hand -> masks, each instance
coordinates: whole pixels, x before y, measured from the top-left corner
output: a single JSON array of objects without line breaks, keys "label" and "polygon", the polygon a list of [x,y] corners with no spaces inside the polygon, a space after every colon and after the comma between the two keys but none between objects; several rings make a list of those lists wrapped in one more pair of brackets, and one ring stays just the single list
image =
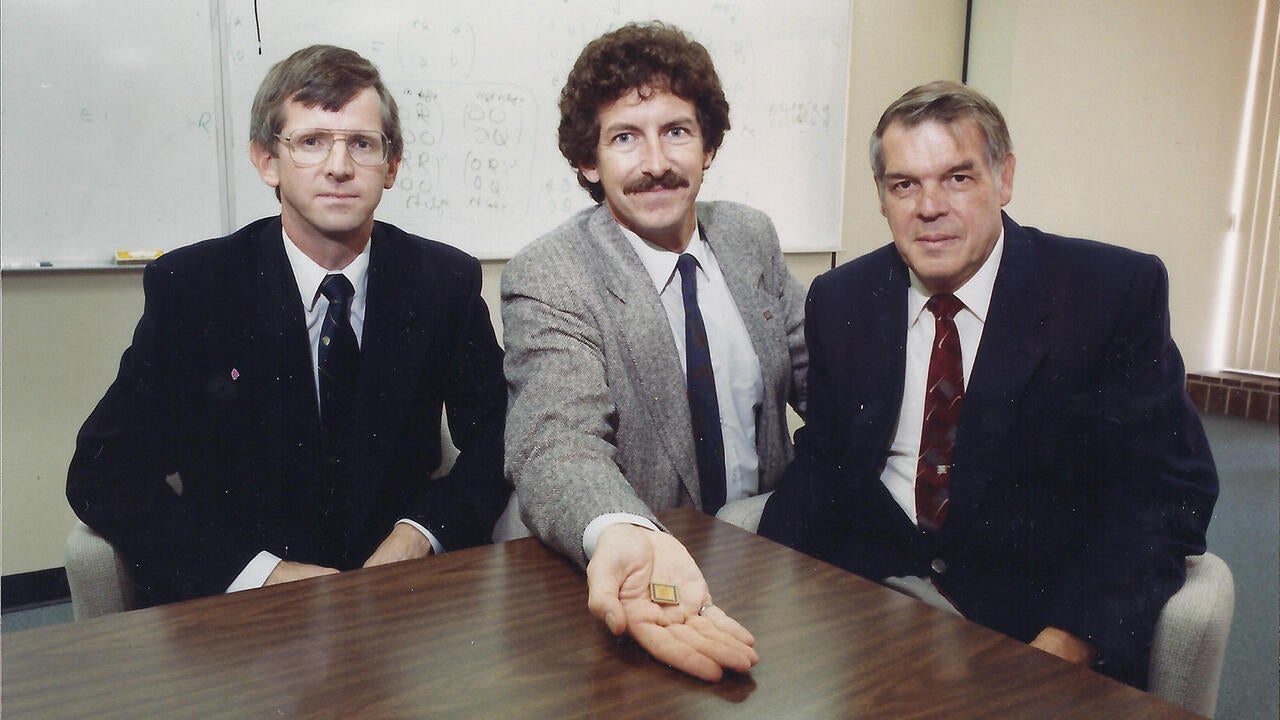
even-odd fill
[{"label": "hand", "polygon": [[281,560],[267,578],[263,586],[267,586],[338,573],[336,569],[317,565]]},{"label": "hand", "polygon": [[363,565],[368,567],[424,557],[435,552],[429,540],[417,529],[406,523],[397,523],[389,535],[381,542],[379,546]]},{"label": "hand", "polygon": [[1072,663],[1086,667],[1091,666],[1096,656],[1096,652],[1092,645],[1079,637],[1054,627],[1045,627],[1029,645],[1059,657]]},{"label": "hand", "polygon": [[[621,522],[601,531],[594,555],[587,566],[588,606],[592,614],[603,621],[615,636],[627,632],[658,661],[706,681],[720,681],[725,669],[747,673],[759,660],[751,633],[713,604],[707,586],[698,567],[681,543],[668,534]],[[650,582],[674,585],[678,588],[679,605],[659,605],[650,600]]]}]

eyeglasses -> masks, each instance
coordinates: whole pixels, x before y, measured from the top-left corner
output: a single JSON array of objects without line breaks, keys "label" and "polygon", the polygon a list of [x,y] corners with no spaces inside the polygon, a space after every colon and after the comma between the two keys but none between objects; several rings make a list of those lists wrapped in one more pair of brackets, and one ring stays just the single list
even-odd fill
[{"label": "eyeglasses", "polygon": [[345,143],[348,155],[357,164],[364,166],[378,166],[388,161],[390,141],[384,133],[365,131],[339,131],[317,128],[297,129],[290,136],[275,135],[288,149],[293,162],[300,167],[316,166],[327,160],[335,143],[340,140]]}]

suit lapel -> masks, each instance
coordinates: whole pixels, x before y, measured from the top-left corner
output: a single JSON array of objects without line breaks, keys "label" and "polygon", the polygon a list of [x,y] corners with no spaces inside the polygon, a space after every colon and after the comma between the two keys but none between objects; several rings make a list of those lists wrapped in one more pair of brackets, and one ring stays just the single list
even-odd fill
[{"label": "suit lapel", "polygon": [[240,284],[243,290],[236,292],[228,288],[228,296],[242,298],[247,302],[227,323],[242,328],[240,354],[249,372],[259,376],[253,387],[265,396],[248,399],[256,410],[260,430],[267,444],[279,442],[282,454],[263,453],[281,465],[269,467],[263,476],[279,478],[281,482],[265,483],[259,490],[265,507],[288,508],[294,506],[289,497],[310,492],[318,467],[317,452],[320,440],[319,416],[308,334],[296,282],[283,247],[283,238],[279,217],[265,223],[260,231],[247,237],[238,252],[242,264],[225,281],[229,284]]},{"label": "suit lapel", "polygon": [[[860,326],[835,335],[849,344],[836,356],[850,361],[848,367],[857,369],[849,372],[839,367],[831,367],[830,371],[837,374],[848,372],[848,381],[862,385],[863,391],[853,396],[866,399],[858,409],[850,408],[854,433],[872,433],[879,437],[874,447],[889,447],[901,408],[906,366],[907,302],[909,279],[907,267],[892,245],[879,251],[885,253],[883,266],[873,273],[879,284],[869,289],[844,286],[855,293],[838,300],[846,307],[854,308],[853,318]],[[868,348],[884,348],[883,356],[867,352]]]},{"label": "suit lapel", "polygon": [[648,273],[603,203],[589,219],[590,238],[599,251],[600,265],[596,270],[609,294],[616,300],[617,327],[636,388],[638,398],[644,402],[663,445],[685,488],[692,498],[701,498],[696,475],[696,460],[685,379],[672,336],[668,318]]},{"label": "suit lapel", "polygon": [[1050,308],[1048,296],[1037,281],[1033,247],[1026,233],[1006,215],[1004,219],[1005,244],[980,345],[970,377],[958,430],[955,461],[961,470],[956,479],[963,482],[966,492],[981,493],[991,477],[1000,475],[999,470],[975,476],[963,471],[966,467],[993,469],[1006,452],[1000,452],[1000,443],[1010,433],[1014,407],[1047,352],[1048,340],[1045,320]]},{"label": "suit lapel", "polygon": [[749,239],[723,234],[716,225],[700,220],[700,228],[711,246],[727,286],[746,328],[753,348],[761,365],[762,378],[785,377],[790,374],[790,370],[779,366],[788,356],[776,353],[776,342],[770,342],[771,338],[779,333],[771,328],[786,319],[773,317],[773,306],[763,289],[765,284],[765,269],[748,249]]},{"label": "suit lapel", "polygon": [[361,341],[361,365],[359,390],[357,395],[354,452],[354,465],[362,475],[377,475],[380,461],[387,454],[376,452],[375,443],[391,441],[391,434],[386,429],[402,426],[401,418],[409,403],[426,358],[426,346],[431,339],[432,332],[414,332],[421,324],[431,321],[429,294],[432,284],[429,270],[420,265],[420,256],[402,248],[404,240],[381,224],[375,224],[370,252],[365,318]]}]

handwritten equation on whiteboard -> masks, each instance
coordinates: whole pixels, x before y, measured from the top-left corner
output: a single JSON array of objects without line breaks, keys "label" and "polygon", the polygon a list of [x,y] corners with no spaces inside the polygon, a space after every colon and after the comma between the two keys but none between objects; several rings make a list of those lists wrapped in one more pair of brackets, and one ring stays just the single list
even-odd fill
[{"label": "handwritten equation on whiteboard", "polygon": [[[741,0],[699,4],[684,0],[523,2],[516,0],[370,0],[359,5],[328,0],[222,0],[232,152],[248,144],[238,130],[247,119],[252,97],[268,68],[295,50],[317,42],[352,48],[378,66],[399,107],[406,147],[395,184],[384,196],[376,216],[412,232],[450,243],[487,259],[506,257],[592,202],[557,148],[558,96],[574,60],[588,41],[627,22],[659,18],[682,28],[710,51],[730,103],[732,128],[706,177],[700,199],[732,199],[759,207],[772,217],[787,250],[831,249],[838,246],[843,184],[849,8],[842,3],[801,4],[783,13],[764,0]],[[236,223],[245,223],[280,208],[247,163],[231,163],[231,188]]]},{"label": "handwritten equation on whiteboard", "polygon": [[[539,182],[534,162],[533,129],[538,126],[532,94],[520,87],[499,85],[451,87],[445,94],[437,87],[419,85],[401,89],[399,100],[405,144],[403,161],[396,182],[397,193],[387,199],[413,214],[475,222],[521,223],[533,209],[557,210],[567,198],[557,197],[555,181]],[[562,191],[582,194],[576,183],[564,184]]]}]

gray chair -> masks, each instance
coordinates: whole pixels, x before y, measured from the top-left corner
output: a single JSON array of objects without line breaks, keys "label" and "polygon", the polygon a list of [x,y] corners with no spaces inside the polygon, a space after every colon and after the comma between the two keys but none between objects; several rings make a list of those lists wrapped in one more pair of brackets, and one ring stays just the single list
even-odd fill
[{"label": "gray chair", "polygon": [[[129,565],[110,543],[82,522],[77,520],[69,535],[64,548],[66,571],[72,599],[73,616],[78,620],[135,609],[134,587]],[[440,476],[449,472],[460,453],[451,441],[446,418],[441,419],[441,465],[432,476]],[[171,475],[170,482],[180,494],[180,480]]]},{"label": "gray chair", "polygon": [[[1227,638],[1234,613],[1234,587],[1232,575],[1224,561],[1211,553],[1186,558],[1187,574],[1183,587],[1172,596],[1162,611],[1155,630],[1147,690],[1157,696],[1207,717],[1214,715]],[[767,494],[728,503],[716,514],[718,518],[755,533],[767,498]]]},{"label": "gray chair", "polygon": [[73,615],[78,620],[129,610],[135,607],[133,582],[128,564],[110,543],[78,519],[70,532],[65,545],[65,566],[71,594]]}]

